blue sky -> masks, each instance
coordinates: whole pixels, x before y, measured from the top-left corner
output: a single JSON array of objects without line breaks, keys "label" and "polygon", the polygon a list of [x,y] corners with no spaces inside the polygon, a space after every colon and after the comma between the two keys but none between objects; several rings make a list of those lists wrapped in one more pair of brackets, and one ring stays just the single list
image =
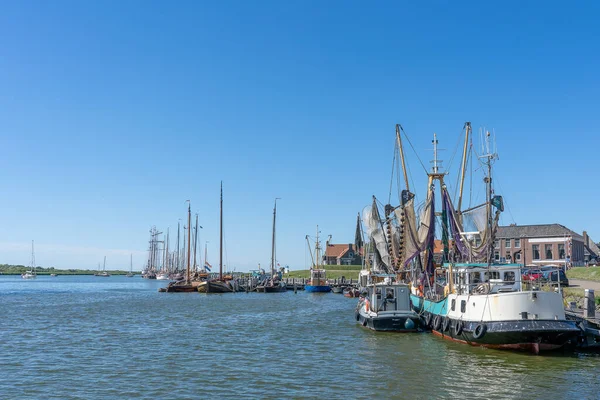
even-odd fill
[{"label": "blue sky", "polygon": [[[126,268],[133,252],[135,269],[143,265],[150,226],[175,231],[178,219],[186,218],[186,199],[190,199],[203,227],[199,242],[208,241],[209,262],[217,265],[219,182],[224,181],[226,264],[242,271],[269,263],[273,198],[282,197],[278,204],[278,260],[294,269],[306,266],[306,234],[314,235],[316,225],[336,243],[353,242],[356,215],[374,196],[388,198],[395,123],[402,123],[424,163],[431,159],[431,135],[436,132],[448,164],[465,122],[495,130],[500,157],[494,172],[509,209],[501,221],[506,224],[561,223],[576,231],[587,230],[595,241],[600,241],[597,200],[600,195],[598,182],[600,31],[596,22],[600,7],[595,2],[557,3],[430,2],[426,4],[379,2],[374,5],[359,1],[163,2],[152,1],[98,2],[61,1],[53,2],[5,2],[0,20],[0,140],[1,146],[0,263],[29,263],[31,239],[35,239],[38,265],[68,268],[94,268],[107,254],[107,268]],[[413,154],[408,155],[414,181],[425,180]],[[458,161],[454,161],[450,180],[454,182]]]}]

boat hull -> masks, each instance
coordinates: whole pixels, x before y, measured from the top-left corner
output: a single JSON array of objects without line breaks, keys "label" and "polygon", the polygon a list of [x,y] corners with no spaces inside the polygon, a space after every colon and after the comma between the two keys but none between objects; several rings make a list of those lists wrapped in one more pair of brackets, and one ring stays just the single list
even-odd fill
[{"label": "boat hull", "polygon": [[435,335],[451,340],[470,345],[501,349],[528,351],[536,354],[541,351],[556,350],[568,344],[575,343],[581,332],[574,321],[562,320],[546,320],[532,319],[488,321],[472,321],[455,319],[448,317],[447,298],[436,302],[411,294],[411,300],[414,310],[424,316],[424,325],[432,330]]},{"label": "boat hull", "polygon": [[331,286],[327,285],[305,285],[305,291],[308,292],[330,292],[331,290]]},{"label": "boat hull", "polygon": [[387,315],[371,316],[367,315],[361,311],[356,311],[355,314],[356,319],[359,324],[374,331],[399,332],[416,332],[421,330],[421,322],[419,317],[416,313],[411,315],[403,315],[399,314],[395,315]]},{"label": "boat hull", "polygon": [[197,286],[197,291],[201,293],[228,293],[233,292],[233,288],[229,284],[225,282],[215,281],[204,281]]}]

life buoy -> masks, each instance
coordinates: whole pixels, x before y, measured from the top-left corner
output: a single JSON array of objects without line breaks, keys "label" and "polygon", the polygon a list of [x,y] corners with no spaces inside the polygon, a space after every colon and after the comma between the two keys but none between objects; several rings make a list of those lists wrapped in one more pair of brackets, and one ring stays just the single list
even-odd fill
[{"label": "life buoy", "polygon": [[449,317],[445,317],[443,322],[442,324],[442,328],[444,332],[448,331],[450,326],[450,319]]},{"label": "life buoy", "polygon": [[473,332],[473,337],[474,339],[478,339],[482,338],[485,334],[487,330],[487,325],[485,324],[478,324],[475,328]]},{"label": "life buoy", "polygon": [[441,323],[441,317],[438,315],[436,315],[433,321],[433,329],[437,331],[439,331]]},{"label": "life buoy", "polygon": [[457,336],[461,335],[461,334],[463,330],[464,325],[462,321],[456,321],[456,323],[454,327],[454,332],[456,337]]},{"label": "life buoy", "polygon": [[432,317],[431,313],[426,313],[425,320],[425,325],[429,328],[431,327]]}]

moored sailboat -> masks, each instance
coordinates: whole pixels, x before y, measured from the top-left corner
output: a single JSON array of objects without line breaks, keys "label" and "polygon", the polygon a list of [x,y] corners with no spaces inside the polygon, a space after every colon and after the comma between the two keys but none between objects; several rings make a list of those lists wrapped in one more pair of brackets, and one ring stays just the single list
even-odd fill
[{"label": "moored sailboat", "polygon": [[134,277],[135,275],[132,270],[132,253],[130,256],[130,271],[124,276],[129,277]]},{"label": "moored sailboat", "polygon": [[223,196],[222,181],[221,184],[220,207],[220,223],[219,262],[219,279],[208,279],[198,283],[197,291],[201,293],[220,293],[233,292],[233,289],[229,281],[225,280],[223,276]]},{"label": "moored sailboat", "polygon": [[100,277],[110,277],[110,275],[106,270],[105,268],[106,264],[106,256],[104,256],[103,266],[103,270],[96,273],[93,275]]},{"label": "moored sailboat", "polygon": [[34,242],[32,239],[32,243],[31,264],[31,268],[20,276],[24,279],[34,279],[37,277],[36,270],[36,266],[34,248]]},{"label": "moored sailboat", "polygon": [[255,290],[258,292],[269,293],[285,292],[287,289],[287,285],[281,280],[279,274],[275,271],[276,257],[276,206],[278,198],[276,198],[274,204],[273,216],[272,239],[271,264],[271,272],[270,277],[266,278],[260,283],[257,286]]}]

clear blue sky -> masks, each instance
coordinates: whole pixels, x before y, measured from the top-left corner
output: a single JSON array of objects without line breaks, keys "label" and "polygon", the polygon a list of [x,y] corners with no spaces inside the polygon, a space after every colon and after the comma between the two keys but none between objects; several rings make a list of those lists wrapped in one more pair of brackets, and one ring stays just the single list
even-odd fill
[{"label": "clear blue sky", "polygon": [[[217,265],[219,182],[224,180],[226,263],[240,271],[269,263],[273,198],[282,197],[278,204],[278,260],[294,269],[306,266],[305,234],[313,235],[317,224],[338,243],[353,242],[356,214],[375,196],[388,198],[395,124],[401,122],[424,162],[430,160],[431,135],[436,132],[449,160],[465,121],[495,130],[500,156],[495,173],[510,210],[503,216],[503,223],[533,224],[558,222],[580,233],[585,228],[596,242],[600,240],[598,209],[599,111],[600,31],[597,21],[600,11],[598,2],[429,2],[380,2],[371,5],[363,1],[213,1],[4,2],[0,19],[0,190],[0,263],[29,263],[31,239],[35,239],[38,265],[68,268],[94,268],[106,253],[108,268],[126,268],[133,252],[135,269],[143,265],[150,226],[175,229],[179,218],[186,218],[185,200],[190,198],[203,226],[200,242],[209,241],[209,262]],[[413,179],[422,180],[418,165],[413,163]]]}]

